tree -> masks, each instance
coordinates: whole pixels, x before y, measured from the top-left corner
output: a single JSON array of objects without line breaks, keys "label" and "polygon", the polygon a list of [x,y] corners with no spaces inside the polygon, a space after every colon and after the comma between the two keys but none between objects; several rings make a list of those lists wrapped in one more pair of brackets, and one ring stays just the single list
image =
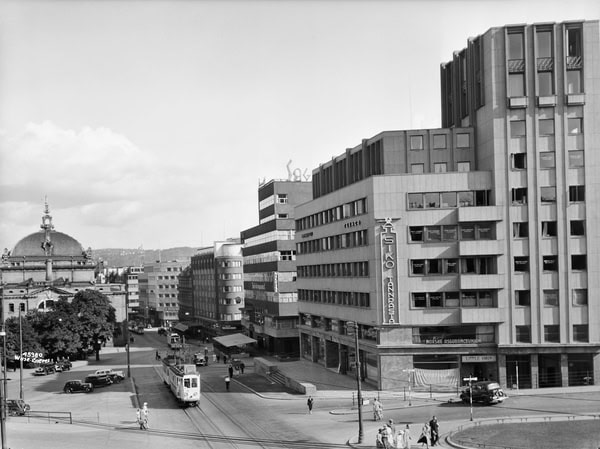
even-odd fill
[{"label": "tree", "polygon": [[99,360],[99,352],[102,345],[112,337],[116,320],[115,308],[110,303],[108,297],[100,292],[93,290],[84,290],[78,292],[74,297],[71,304],[75,313],[78,318],[77,323],[77,330],[81,343],[81,349],[86,352],[89,347],[93,348],[96,354],[96,360]]},{"label": "tree", "polygon": [[[21,323],[19,323],[19,317],[14,317],[8,318],[5,323],[6,329],[6,347],[8,360],[15,360],[16,355],[20,356],[24,353],[28,352],[39,353],[44,353],[44,349],[38,339],[38,335],[32,325],[28,315],[21,316]],[[20,337],[19,326],[21,326],[21,339]]]}]

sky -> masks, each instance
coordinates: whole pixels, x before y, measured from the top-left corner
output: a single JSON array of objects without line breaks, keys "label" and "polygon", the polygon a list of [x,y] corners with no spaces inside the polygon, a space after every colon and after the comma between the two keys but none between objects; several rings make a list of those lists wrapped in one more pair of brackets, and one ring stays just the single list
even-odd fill
[{"label": "sky", "polygon": [[12,249],[20,239],[39,230],[46,196],[56,230],[71,235],[86,248],[128,248],[163,249],[181,246],[202,247],[233,236],[258,224],[258,188],[260,180],[286,179],[296,170],[308,176],[319,165],[383,131],[441,127],[439,65],[452,59],[453,52],[466,47],[468,38],[482,34],[490,28],[508,24],[600,19],[599,0],[419,0],[415,1],[371,0],[242,0],[2,0],[0,8],[0,248]]}]

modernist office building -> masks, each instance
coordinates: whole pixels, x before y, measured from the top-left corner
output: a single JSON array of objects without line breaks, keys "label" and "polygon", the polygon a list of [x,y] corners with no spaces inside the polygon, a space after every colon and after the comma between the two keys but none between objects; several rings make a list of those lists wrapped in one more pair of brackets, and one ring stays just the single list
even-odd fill
[{"label": "modernist office building", "polygon": [[244,302],[243,263],[242,246],[239,239],[229,239],[227,240],[214,242],[213,246],[202,248],[191,259],[193,325],[202,338],[211,338],[239,332],[243,330],[241,323]]},{"label": "modernist office building", "polygon": [[240,233],[243,245],[245,305],[242,319],[242,323],[248,335],[257,340],[258,346],[267,352],[281,356],[299,356],[299,346],[297,294],[295,283],[296,277],[296,261],[294,207],[311,199],[311,183],[302,181],[280,180],[272,180],[258,187],[258,200],[259,224]]},{"label": "modernist office building", "polygon": [[313,170],[313,200],[296,208],[299,312],[302,356],[344,373],[353,372],[355,352],[353,338],[347,334],[347,321],[358,322],[362,377],[383,389],[402,388],[410,378],[414,386],[455,386],[466,375],[498,379],[503,385],[535,388],[585,384],[600,379],[600,229],[593,224],[600,216],[600,101],[599,29],[597,21],[502,26],[470,40],[467,48],[454,54],[453,60],[441,66],[443,129],[384,132]]}]

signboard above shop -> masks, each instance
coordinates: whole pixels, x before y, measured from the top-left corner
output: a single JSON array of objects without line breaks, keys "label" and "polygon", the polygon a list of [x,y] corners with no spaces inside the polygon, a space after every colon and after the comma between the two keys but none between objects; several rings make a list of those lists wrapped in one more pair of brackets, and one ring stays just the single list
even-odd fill
[{"label": "signboard above shop", "polygon": [[492,362],[496,362],[496,355],[462,355],[461,359],[463,363],[473,363]]}]

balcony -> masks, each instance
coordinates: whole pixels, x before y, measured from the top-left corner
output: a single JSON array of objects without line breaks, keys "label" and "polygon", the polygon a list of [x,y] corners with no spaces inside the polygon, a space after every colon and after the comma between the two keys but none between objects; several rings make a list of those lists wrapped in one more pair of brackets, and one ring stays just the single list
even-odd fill
[{"label": "balcony", "polygon": [[502,317],[504,309],[494,308],[462,308],[460,311],[461,324],[493,323],[499,323],[504,321],[503,317]]},{"label": "balcony", "polygon": [[460,277],[460,290],[475,290],[498,289],[504,288],[504,276],[496,274],[462,274]]},{"label": "balcony", "polygon": [[461,222],[492,221],[502,221],[503,213],[503,209],[498,206],[480,206],[476,207],[466,207],[458,208],[458,221]]},{"label": "balcony", "polygon": [[495,240],[463,240],[459,242],[459,256],[467,256],[490,255],[500,255],[504,253],[503,245],[501,241]]},{"label": "balcony", "polygon": [[582,92],[578,94],[567,94],[566,96],[566,100],[565,100],[567,105],[584,105],[585,103],[585,96]]}]

